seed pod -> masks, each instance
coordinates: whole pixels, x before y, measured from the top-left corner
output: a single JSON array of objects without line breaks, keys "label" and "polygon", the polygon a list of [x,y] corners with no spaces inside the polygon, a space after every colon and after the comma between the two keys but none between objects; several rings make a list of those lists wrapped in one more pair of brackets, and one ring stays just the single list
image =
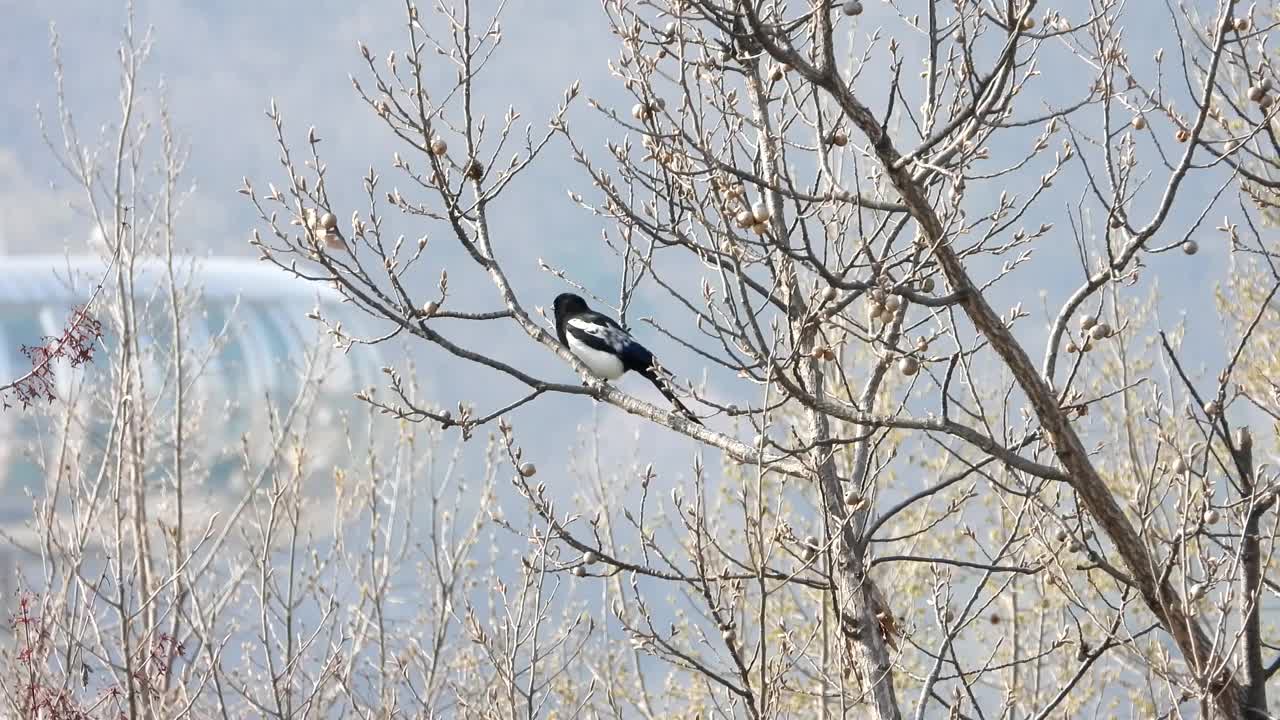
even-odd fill
[{"label": "seed pod", "polygon": [[1199,251],[1198,243],[1193,240],[1187,240],[1182,243],[1181,248],[1185,255],[1194,255]]},{"label": "seed pod", "polygon": [[1144,130],[1147,126],[1147,122],[1144,116],[1138,115],[1133,118],[1131,122],[1132,127],[1137,130]]},{"label": "seed pod", "polygon": [[1256,103],[1260,101],[1265,94],[1265,91],[1259,86],[1254,85],[1249,87],[1247,93],[1249,100]]},{"label": "seed pod", "polygon": [[1270,78],[1263,76],[1260,80],[1258,85],[1264,93],[1269,92],[1272,86],[1272,82]]},{"label": "seed pod", "polygon": [[759,223],[763,223],[769,220],[770,216],[770,211],[766,204],[762,201],[757,200],[752,206],[752,214],[755,220]]},{"label": "seed pod", "polygon": [[631,114],[636,121],[644,121],[649,116],[649,109],[644,103],[637,103],[633,106]]},{"label": "seed pod", "polygon": [[442,156],[446,154],[448,150],[447,142],[442,138],[437,136],[432,139],[430,147],[432,153],[437,156]]},{"label": "seed pod", "polygon": [[917,339],[915,347],[917,352],[922,354],[926,352],[929,348],[929,343],[928,339],[924,337],[921,337]]},{"label": "seed pod", "polygon": [[896,295],[890,295],[885,298],[884,305],[886,309],[892,312],[898,310],[902,303],[901,297]]},{"label": "seed pod", "polygon": [[1211,508],[1205,511],[1203,515],[1203,522],[1207,525],[1213,525],[1218,523],[1221,519],[1219,511]]},{"label": "seed pod", "polygon": [[1218,415],[1221,409],[1219,403],[1215,400],[1211,400],[1204,403],[1203,410],[1206,415],[1212,418]]},{"label": "seed pod", "polygon": [[1022,22],[1021,26],[1023,31],[1029,31],[1033,29],[1036,25],[1036,21],[1033,17],[1027,16]]},{"label": "seed pod", "polygon": [[520,465],[519,472],[525,478],[533,477],[537,471],[536,467],[532,462],[527,462]]},{"label": "seed pod", "polygon": [[1265,110],[1269,108],[1272,105],[1274,100],[1273,97],[1265,93],[1258,101],[1259,107]]},{"label": "seed pod", "polygon": [[833,146],[840,147],[846,146],[848,142],[848,135],[842,130],[837,130],[830,136],[830,142]]},{"label": "seed pod", "polygon": [[479,180],[483,177],[484,169],[483,164],[478,161],[473,159],[468,164],[465,171],[467,177],[473,180]]},{"label": "seed pod", "polygon": [[1250,19],[1247,17],[1234,18],[1233,25],[1234,29],[1238,32],[1246,32],[1250,29],[1251,25]]},{"label": "seed pod", "polygon": [[318,226],[326,231],[333,231],[337,225],[337,220],[335,215],[330,212],[326,212],[318,218]]},{"label": "seed pod", "polygon": [[827,285],[822,292],[822,299],[826,302],[831,302],[837,299],[838,295],[837,289]]},{"label": "seed pod", "polygon": [[1107,338],[1112,334],[1112,330],[1108,323],[1100,322],[1091,327],[1089,332],[1092,339],[1097,340],[1101,340]]},{"label": "seed pod", "polygon": [[738,212],[735,218],[736,223],[740,228],[747,229],[754,225],[754,218],[751,212],[746,210]]},{"label": "seed pod", "polygon": [[1179,129],[1175,135],[1177,142],[1184,143],[1188,141],[1190,137],[1190,133],[1185,129]]},{"label": "seed pod", "polygon": [[860,0],[849,0],[843,4],[842,9],[843,14],[850,17],[860,15],[863,11],[863,6]]},{"label": "seed pod", "polygon": [[571,571],[574,576],[579,577],[584,577],[587,573],[585,567],[581,565],[577,565]]},{"label": "seed pod", "polygon": [[904,356],[899,361],[898,366],[899,370],[903,375],[910,376],[915,375],[919,369],[919,362],[914,356]]},{"label": "seed pod", "polygon": [[1092,315],[1082,315],[1079,320],[1079,325],[1082,330],[1088,330],[1097,324],[1097,318]]},{"label": "seed pod", "polygon": [[596,563],[599,559],[597,554],[592,551],[587,551],[583,556],[582,561],[584,565],[592,565]]},{"label": "seed pod", "polygon": [[921,284],[921,291],[927,294],[933,292],[935,286],[935,282],[933,277],[926,277]]}]

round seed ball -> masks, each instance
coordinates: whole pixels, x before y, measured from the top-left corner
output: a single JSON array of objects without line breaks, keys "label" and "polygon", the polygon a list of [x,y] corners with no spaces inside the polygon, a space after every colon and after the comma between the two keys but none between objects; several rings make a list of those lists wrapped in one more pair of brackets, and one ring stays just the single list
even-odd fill
[{"label": "round seed ball", "polygon": [[755,220],[760,223],[763,223],[769,220],[770,216],[770,211],[766,204],[762,201],[757,200],[752,206],[752,214]]},{"label": "round seed ball", "polygon": [[898,366],[899,370],[903,375],[910,376],[915,375],[919,369],[919,362],[914,356],[904,356],[899,361]]}]

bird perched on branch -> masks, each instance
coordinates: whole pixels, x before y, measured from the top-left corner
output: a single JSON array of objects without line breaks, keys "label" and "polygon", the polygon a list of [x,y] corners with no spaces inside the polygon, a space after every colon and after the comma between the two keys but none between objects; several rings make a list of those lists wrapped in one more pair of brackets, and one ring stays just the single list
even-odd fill
[{"label": "bird perched on branch", "polygon": [[652,353],[637,341],[613,319],[590,309],[582,297],[571,293],[562,293],[555,298],[553,307],[558,338],[595,375],[606,380],[616,379],[628,371],[633,371],[650,380],[669,401],[684,415],[693,422],[702,425],[701,421],[679,400],[661,374],[661,370]]}]

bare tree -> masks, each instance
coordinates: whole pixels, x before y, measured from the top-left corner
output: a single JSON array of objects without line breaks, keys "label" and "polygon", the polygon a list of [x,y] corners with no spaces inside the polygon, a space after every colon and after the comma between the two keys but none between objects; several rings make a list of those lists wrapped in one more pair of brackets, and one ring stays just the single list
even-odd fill
[{"label": "bare tree", "polygon": [[[33,373],[13,386],[17,399],[47,400],[6,410],[5,421],[33,423],[35,434],[6,437],[6,452],[31,454],[42,472],[26,486],[34,513],[29,523],[0,530],[16,558],[19,595],[10,600],[12,633],[0,645],[0,699],[6,717],[41,718],[398,717],[402,704],[422,708],[418,716],[442,716],[459,706],[487,707],[494,667],[506,668],[515,684],[523,680],[517,658],[531,644],[527,627],[545,617],[545,602],[527,601],[538,612],[513,620],[512,656],[484,658],[465,635],[464,605],[484,587],[498,587],[497,560],[476,552],[492,521],[496,451],[462,468],[434,428],[352,411],[349,387],[331,385],[346,339],[322,328],[303,357],[292,395],[248,398],[220,383],[235,379],[226,348],[246,341],[241,307],[214,324],[197,260],[182,254],[185,151],[162,92],[145,72],[153,35],[135,26],[131,7],[120,45],[120,103],[114,123],[98,142],[84,139],[75,125],[55,34],[56,121],[42,124],[50,147],[82,198],[78,207],[100,239],[104,275],[66,277],[93,288],[90,309],[77,310],[84,339],[50,338],[46,356],[33,357]],[[333,299],[289,310],[317,318],[336,312]],[[529,572],[528,589],[551,576],[541,570]],[[561,654],[554,647],[534,652],[540,663]],[[413,579],[425,574],[435,581],[428,594]],[[415,399],[416,386],[407,382],[400,390]]]},{"label": "bare tree", "polygon": [[[569,120],[583,89],[574,82],[543,129],[521,128],[516,110],[494,119],[477,111],[478,77],[497,63],[502,28],[467,3],[406,7],[406,51],[367,49],[357,95],[401,142],[392,185],[375,169],[361,180],[369,204],[340,227],[325,163],[314,127],[301,153],[289,142],[281,109],[271,107],[286,178],[265,192],[244,184],[267,229],[253,241],[269,261],[336,288],[360,308],[395,325],[387,335],[348,340],[371,344],[408,336],[526,388],[503,406],[442,411],[416,401],[396,371],[377,409],[403,419],[460,428],[465,437],[552,392],[602,401],[719,451],[722,461],[656,498],[652,471],[637,463],[640,496],[581,515],[565,512],[539,483],[507,421],[498,433],[533,520],[506,526],[533,542],[516,606],[544,618],[543,571],[601,578],[610,631],[593,640],[610,649],[607,667],[578,663],[591,690],[564,696],[563,712],[657,717],[676,712],[723,716],[1072,717],[1129,701],[1140,716],[1266,717],[1277,640],[1260,619],[1272,595],[1275,484],[1248,425],[1278,411],[1266,364],[1278,277],[1258,216],[1274,209],[1275,134],[1267,42],[1276,14],[1224,0],[1191,8],[1100,0],[1057,10],[1033,2],[769,3],[747,0],[603,1],[620,52],[609,65],[634,106],[587,100],[617,128],[610,138],[583,137]],[[648,334],[703,361],[708,380],[683,388],[707,428],[593,378],[537,315],[545,298],[526,297],[489,220],[494,204],[547,148],[565,148],[583,171],[569,198],[602,221],[620,280],[614,288],[583,288],[566,269],[545,267],[568,285],[615,306],[624,325],[638,296],[661,298],[670,309]],[[1194,341],[1196,373],[1182,329],[1165,325],[1158,300],[1179,293],[1171,258],[1199,253],[1210,213],[1223,213],[1233,262],[1259,264],[1267,293],[1225,284],[1226,336]],[[457,340],[459,322],[512,326],[583,375],[584,385],[536,375],[492,347]],[[493,666],[510,706],[538,716],[555,687],[537,647]],[[427,296],[405,279],[431,256],[430,235],[444,233],[466,253]],[[476,308],[450,303],[449,274],[488,278],[492,300]],[[1027,308],[1044,277],[1076,286],[1036,312]],[[1137,62],[1126,22],[1157,38],[1153,63]],[[640,654],[667,662],[666,688],[654,691]],[[397,219],[423,238],[414,243],[383,228]],[[696,617],[664,605],[670,592],[684,595]],[[562,626],[557,648],[574,643],[572,626]],[[475,642],[494,653],[495,641],[474,629]]]}]

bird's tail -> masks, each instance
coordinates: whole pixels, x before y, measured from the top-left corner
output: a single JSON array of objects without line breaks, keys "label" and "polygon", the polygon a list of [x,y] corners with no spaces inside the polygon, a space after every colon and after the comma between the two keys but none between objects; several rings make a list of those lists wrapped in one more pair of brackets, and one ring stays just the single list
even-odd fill
[{"label": "bird's tail", "polygon": [[666,398],[687,418],[692,422],[699,425],[703,425],[700,419],[687,407],[680,400],[671,389],[669,384],[663,376],[658,368],[654,367],[650,367],[642,374],[653,383]]}]

